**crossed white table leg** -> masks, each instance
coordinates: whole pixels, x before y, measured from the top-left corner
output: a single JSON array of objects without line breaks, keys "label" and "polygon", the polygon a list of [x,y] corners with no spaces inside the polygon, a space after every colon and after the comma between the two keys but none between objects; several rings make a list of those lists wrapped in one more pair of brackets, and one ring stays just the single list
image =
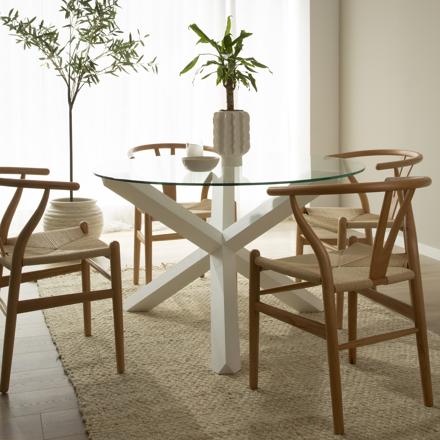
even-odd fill
[{"label": "crossed white table leg", "polygon": [[[169,298],[209,269],[211,273],[211,333],[212,369],[219,374],[235,373],[241,369],[237,296],[237,271],[247,277],[249,270],[249,253],[244,246],[292,214],[288,197],[272,197],[234,223],[234,186],[213,186],[213,196],[212,217],[209,224],[202,220],[149,184],[134,183],[103,178],[104,185],[200,247],[147,285],[139,287],[138,291],[127,300],[125,306],[126,310],[132,312],[149,310]],[[323,310],[320,301],[305,290],[297,290],[290,293],[284,293],[278,298],[300,312]],[[268,271],[262,273],[261,283],[263,287],[272,287],[292,282],[287,276]],[[302,198],[302,205],[308,203],[313,198]]]}]

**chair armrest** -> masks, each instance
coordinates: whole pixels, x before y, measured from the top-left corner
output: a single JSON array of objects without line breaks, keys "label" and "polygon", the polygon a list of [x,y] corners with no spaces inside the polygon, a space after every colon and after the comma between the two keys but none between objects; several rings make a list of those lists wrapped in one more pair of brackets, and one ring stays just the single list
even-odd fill
[{"label": "chair armrest", "polygon": [[50,170],[46,168],[40,168],[18,167],[0,167],[0,174],[21,174],[30,175],[28,174],[35,175],[48,175],[50,172]]},{"label": "chair armrest", "polygon": [[49,181],[34,180],[24,179],[18,179],[0,178],[0,186],[5,186],[9,187],[22,188],[46,189],[53,190],[70,190],[74,191],[79,189],[80,185],[75,182]]}]

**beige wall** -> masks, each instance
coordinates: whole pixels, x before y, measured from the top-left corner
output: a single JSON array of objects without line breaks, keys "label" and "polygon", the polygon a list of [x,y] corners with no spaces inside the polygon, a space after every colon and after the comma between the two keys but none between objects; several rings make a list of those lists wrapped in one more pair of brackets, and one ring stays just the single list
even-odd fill
[{"label": "beige wall", "polygon": [[[319,157],[339,151],[339,64],[339,0],[310,0],[310,148],[313,168],[313,156]],[[312,202],[316,205],[334,205],[338,203],[337,197],[325,197]]]},{"label": "beige wall", "polygon": [[310,134],[311,154],[323,155],[337,152],[339,148],[339,0],[310,0]]},{"label": "beige wall", "polygon": [[440,131],[440,0],[341,0],[340,71],[340,138],[342,150],[379,147],[401,147],[418,150],[424,154],[424,161],[417,168],[416,173],[433,177],[433,186],[417,193],[415,203],[419,240],[423,244],[440,249]]}]

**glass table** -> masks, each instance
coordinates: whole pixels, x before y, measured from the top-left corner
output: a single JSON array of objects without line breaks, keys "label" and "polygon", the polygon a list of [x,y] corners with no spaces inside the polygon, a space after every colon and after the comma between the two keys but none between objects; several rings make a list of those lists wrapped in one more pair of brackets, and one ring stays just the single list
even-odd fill
[{"label": "glass table", "polygon": [[[136,293],[126,299],[125,310],[132,312],[149,310],[167,299],[210,269],[211,275],[211,335],[212,369],[219,374],[236,373],[241,368],[237,300],[237,272],[248,277],[249,265],[249,251],[244,247],[249,243],[292,214],[288,197],[268,197],[243,216],[235,219],[235,188],[248,185],[263,185],[267,187],[276,185],[309,184],[328,180],[332,181],[360,173],[365,169],[359,162],[332,158],[311,158],[311,166],[304,169],[282,160],[271,157],[265,166],[258,168],[244,157],[242,167],[222,167],[220,163],[212,172],[194,172],[186,169],[179,156],[152,156],[146,155],[124,160],[98,170],[95,174],[102,179],[105,186],[195,244],[198,249],[146,285],[139,287]],[[208,185],[212,187],[212,215],[207,223],[181,206],[154,186],[171,185],[198,186]],[[306,291],[297,290],[290,293],[284,293],[278,298],[300,312],[322,310],[320,301]],[[287,284],[290,278],[266,270],[261,277],[261,285],[266,288]],[[303,197],[301,202],[304,207],[313,197]]]}]

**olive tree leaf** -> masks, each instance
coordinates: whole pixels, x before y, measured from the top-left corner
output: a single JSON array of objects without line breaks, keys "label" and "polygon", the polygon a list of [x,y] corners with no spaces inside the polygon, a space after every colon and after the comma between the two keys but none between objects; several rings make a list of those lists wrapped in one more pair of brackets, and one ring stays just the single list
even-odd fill
[{"label": "olive tree leaf", "polygon": [[[0,16],[0,21],[11,33],[19,44],[25,49],[36,48],[40,53],[38,58],[44,66],[52,67],[63,80],[67,88],[67,98],[69,109],[69,146],[71,159],[73,150],[72,139],[72,109],[79,93],[85,86],[92,86],[98,84],[104,75],[117,76],[121,73],[136,71],[140,68],[157,73],[156,57],[148,62],[144,62],[144,57],[140,50],[144,45],[144,40],[148,35],[141,36],[140,32],[125,34],[120,28],[117,22],[117,13],[120,7],[119,0],[61,0],[60,10],[66,22],[58,28],[34,17],[30,18],[22,18],[18,10],[12,8],[7,15]],[[73,181],[73,165],[70,159],[70,181]],[[60,38],[60,29],[68,36]],[[72,191],[70,195],[72,201]]]}]

